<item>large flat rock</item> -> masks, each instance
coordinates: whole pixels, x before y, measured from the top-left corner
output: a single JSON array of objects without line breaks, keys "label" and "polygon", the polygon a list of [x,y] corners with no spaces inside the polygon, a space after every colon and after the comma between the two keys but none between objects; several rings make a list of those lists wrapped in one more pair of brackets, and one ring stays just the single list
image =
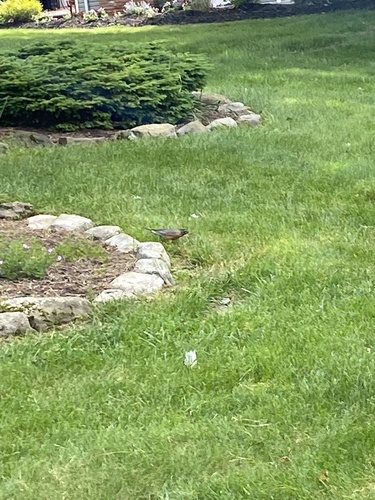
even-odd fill
[{"label": "large flat rock", "polygon": [[174,125],[166,123],[161,124],[155,124],[143,125],[135,127],[131,129],[131,133],[133,136],[142,138],[147,137],[176,137],[176,133]]},{"label": "large flat rock", "polygon": [[109,284],[112,289],[119,289],[123,291],[131,297],[139,295],[146,295],[151,294],[162,289],[164,284],[164,280],[159,276],[151,274],[143,274],[135,272],[128,272],[121,275],[116,278]]},{"label": "large flat rock", "polygon": [[5,299],[0,302],[0,310],[7,312],[17,312],[24,313],[27,317],[31,327],[38,331],[45,331],[55,326],[69,323],[75,320],[85,318],[90,314],[91,310],[90,304],[87,299],[79,297],[19,297],[11,299]]},{"label": "large flat rock", "polygon": [[27,221],[28,227],[33,230],[42,230],[49,229],[52,224],[56,221],[57,217],[57,216],[45,214],[39,214],[41,215],[36,215],[28,218]]},{"label": "large flat rock", "polygon": [[163,259],[153,258],[142,258],[137,261],[134,268],[134,272],[145,274],[152,274],[161,277],[166,285],[171,285],[173,281],[168,264]]},{"label": "large flat rock", "polygon": [[82,216],[73,214],[62,214],[57,217],[57,219],[51,224],[50,229],[56,231],[67,231],[71,232],[75,231],[79,232],[83,232],[89,229],[95,225],[92,220]]},{"label": "large flat rock", "polygon": [[128,235],[124,233],[119,234],[115,235],[108,239],[104,240],[105,245],[113,247],[118,251],[122,253],[135,253],[137,250],[139,245],[139,241]]},{"label": "large flat rock", "polygon": [[166,262],[169,267],[170,265],[170,259],[163,245],[159,242],[144,242],[139,245],[137,252],[137,259],[161,259]]},{"label": "large flat rock", "polygon": [[119,226],[109,225],[100,225],[102,226],[97,226],[87,230],[85,232],[86,235],[98,240],[104,241],[109,239],[118,234],[121,232],[121,228]]}]

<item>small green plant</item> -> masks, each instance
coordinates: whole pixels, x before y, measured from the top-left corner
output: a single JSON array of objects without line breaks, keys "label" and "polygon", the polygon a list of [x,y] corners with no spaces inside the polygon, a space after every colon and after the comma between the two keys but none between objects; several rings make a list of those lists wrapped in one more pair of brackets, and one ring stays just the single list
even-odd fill
[{"label": "small green plant", "polygon": [[35,15],[32,16],[32,21],[33,21],[37,24],[44,24],[53,20],[53,17],[42,12],[42,13]]},{"label": "small green plant", "polygon": [[99,17],[96,11],[92,9],[87,12],[86,11],[83,15],[83,19],[86,21],[95,21],[99,19]]},{"label": "small green plant", "polygon": [[0,278],[4,278],[10,280],[16,280],[22,278],[44,278],[47,268],[55,261],[63,260],[61,256],[56,254],[55,250],[44,248],[39,241],[33,240],[27,243],[17,240],[10,243],[3,241],[0,242]]},{"label": "small green plant", "polygon": [[99,19],[104,20],[110,19],[108,14],[105,10],[105,9],[101,7],[101,8],[98,9],[97,12]]},{"label": "small green plant", "polygon": [[144,16],[150,18],[155,17],[159,10],[153,8],[149,3],[145,1],[141,1],[137,2],[138,1],[129,0],[124,6],[124,12],[128,15]]},{"label": "small green plant", "polygon": [[173,6],[172,8],[172,2],[170,1],[166,1],[161,8],[161,12],[164,13],[169,11],[172,10]]},{"label": "small green plant", "polygon": [[15,23],[32,21],[33,16],[40,15],[43,9],[42,4],[37,0],[6,0],[0,4],[0,23],[4,23],[15,22]]}]

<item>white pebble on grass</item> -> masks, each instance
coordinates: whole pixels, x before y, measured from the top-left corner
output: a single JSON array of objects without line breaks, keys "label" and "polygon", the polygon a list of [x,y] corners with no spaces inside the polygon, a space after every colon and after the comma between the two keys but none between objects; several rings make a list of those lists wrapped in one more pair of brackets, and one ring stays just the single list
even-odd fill
[{"label": "white pebble on grass", "polygon": [[186,366],[191,367],[195,366],[197,363],[197,355],[195,350],[192,350],[185,353],[185,357],[184,362]]}]

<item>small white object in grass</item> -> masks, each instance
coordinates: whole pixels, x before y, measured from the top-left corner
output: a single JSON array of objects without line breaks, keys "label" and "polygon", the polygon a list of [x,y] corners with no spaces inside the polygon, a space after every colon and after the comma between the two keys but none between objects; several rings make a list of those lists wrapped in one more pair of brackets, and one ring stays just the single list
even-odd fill
[{"label": "small white object in grass", "polygon": [[349,142],[345,144],[346,147],[350,147],[351,146],[351,142],[350,144]]},{"label": "small white object in grass", "polygon": [[134,195],[131,197],[135,200],[137,200],[141,199],[141,196],[135,195]]},{"label": "small white object in grass", "polygon": [[58,260],[56,261],[61,261],[62,260],[62,256],[60,255],[58,255],[56,259]]},{"label": "small white object in grass", "polygon": [[47,251],[48,253],[52,253],[54,249],[52,248],[48,248]]},{"label": "small white object in grass", "polygon": [[191,218],[196,219],[200,218],[202,216],[199,214],[194,213],[190,215]]},{"label": "small white object in grass", "polygon": [[186,366],[191,367],[195,366],[197,363],[197,357],[196,352],[197,351],[193,350],[185,353],[185,358],[184,362]]},{"label": "small white object in grass", "polygon": [[227,306],[231,303],[231,299],[229,297],[225,297],[221,299],[219,303],[220,305]]},{"label": "small white object in grass", "polygon": [[0,260],[0,267],[3,263],[3,260]]},{"label": "small white object in grass", "polygon": [[24,249],[29,249],[30,247],[30,246],[24,243],[23,245],[22,245]]}]

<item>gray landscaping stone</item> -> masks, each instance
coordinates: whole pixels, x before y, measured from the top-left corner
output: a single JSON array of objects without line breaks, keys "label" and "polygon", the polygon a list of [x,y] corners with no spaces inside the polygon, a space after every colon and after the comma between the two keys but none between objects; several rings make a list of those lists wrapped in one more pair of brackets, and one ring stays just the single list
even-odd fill
[{"label": "gray landscaping stone", "polygon": [[145,274],[154,274],[160,276],[163,280],[166,285],[173,285],[173,280],[169,268],[168,264],[164,260],[156,258],[142,258],[137,261],[134,268],[134,272]]},{"label": "gray landscaping stone", "polygon": [[8,145],[4,143],[0,143],[0,154],[4,154],[8,153],[9,149]]},{"label": "gray landscaping stone", "polygon": [[220,118],[216,119],[209,124],[206,128],[210,130],[217,128],[226,127],[237,127],[237,123],[233,118],[227,117],[225,118]]},{"label": "gray landscaping stone", "polygon": [[58,144],[63,146],[68,145],[73,145],[77,144],[82,145],[87,145],[94,144],[100,142],[106,141],[108,137],[60,137],[58,140]]},{"label": "gray landscaping stone", "polygon": [[112,301],[112,300],[116,300],[127,299],[135,297],[135,295],[131,293],[128,293],[122,290],[118,289],[107,289],[100,293],[94,300],[94,302],[98,303]]},{"label": "gray landscaping stone", "polygon": [[62,214],[57,217],[57,219],[50,225],[50,229],[54,231],[62,230],[65,231],[75,231],[82,232],[94,226],[92,220],[78,215],[72,214]]},{"label": "gray landscaping stone", "polygon": [[24,145],[31,146],[54,146],[53,141],[46,135],[34,132],[18,130],[19,131],[14,131],[13,136],[16,139],[20,140],[26,144]]},{"label": "gray landscaping stone", "polygon": [[177,130],[177,134],[178,136],[187,134],[196,133],[203,133],[207,132],[207,130],[205,126],[199,120],[195,120],[186,124]]},{"label": "gray landscaping stone", "polygon": [[225,96],[220,94],[208,92],[192,92],[192,95],[203,104],[208,105],[218,105],[228,103],[231,101]]},{"label": "gray landscaping stone", "polygon": [[16,220],[24,218],[34,213],[33,205],[27,203],[15,201],[16,202],[8,202],[0,203],[0,219],[5,219]]},{"label": "gray landscaping stone", "polygon": [[161,259],[166,262],[169,267],[170,265],[170,259],[163,245],[159,242],[144,242],[139,245],[137,252],[137,259]]},{"label": "gray landscaping stone", "polygon": [[123,290],[127,295],[128,293],[130,297],[140,295],[147,295],[155,292],[162,289],[164,284],[164,280],[159,276],[151,274],[143,274],[135,272],[128,272],[119,276],[113,280],[110,284],[111,288]]},{"label": "gray landscaping stone", "polygon": [[103,225],[101,226],[97,226],[92,228],[85,231],[85,234],[95,239],[102,240],[102,241],[107,240],[114,236],[119,234],[121,232],[121,228],[118,226],[107,225]]},{"label": "gray landscaping stone", "polygon": [[251,111],[241,102],[231,102],[226,104],[219,106],[218,111],[222,113],[230,113],[230,112],[238,114],[243,114],[248,113]]},{"label": "gray landscaping stone", "polygon": [[30,332],[33,330],[30,325],[28,319],[27,315],[21,312],[2,312],[0,315],[0,337],[3,336],[15,335]]},{"label": "gray landscaping stone", "polygon": [[105,244],[111,246],[115,247],[119,252],[126,253],[135,253],[139,245],[138,241],[132,237],[124,233],[120,233],[104,241]]},{"label": "gray landscaping stone", "polygon": [[26,315],[32,328],[38,331],[42,332],[47,330],[54,326],[65,324],[69,323],[77,319],[84,319],[90,314],[91,310],[89,300],[79,297],[17,297],[19,298],[8,299],[1,301],[0,308],[8,312],[21,312]]},{"label": "gray landscaping stone", "polygon": [[29,228],[33,230],[44,230],[49,228],[53,222],[55,222],[57,218],[57,216],[45,214],[41,214],[39,215],[33,216],[28,218],[27,221]]},{"label": "gray landscaping stone", "polygon": [[156,124],[142,125],[131,129],[131,134],[136,137],[176,137],[176,133],[174,125],[166,123],[162,124]]},{"label": "gray landscaping stone", "polygon": [[252,113],[250,114],[243,115],[238,118],[238,123],[242,123],[253,127],[261,125],[262,118],[260,114]]}]

